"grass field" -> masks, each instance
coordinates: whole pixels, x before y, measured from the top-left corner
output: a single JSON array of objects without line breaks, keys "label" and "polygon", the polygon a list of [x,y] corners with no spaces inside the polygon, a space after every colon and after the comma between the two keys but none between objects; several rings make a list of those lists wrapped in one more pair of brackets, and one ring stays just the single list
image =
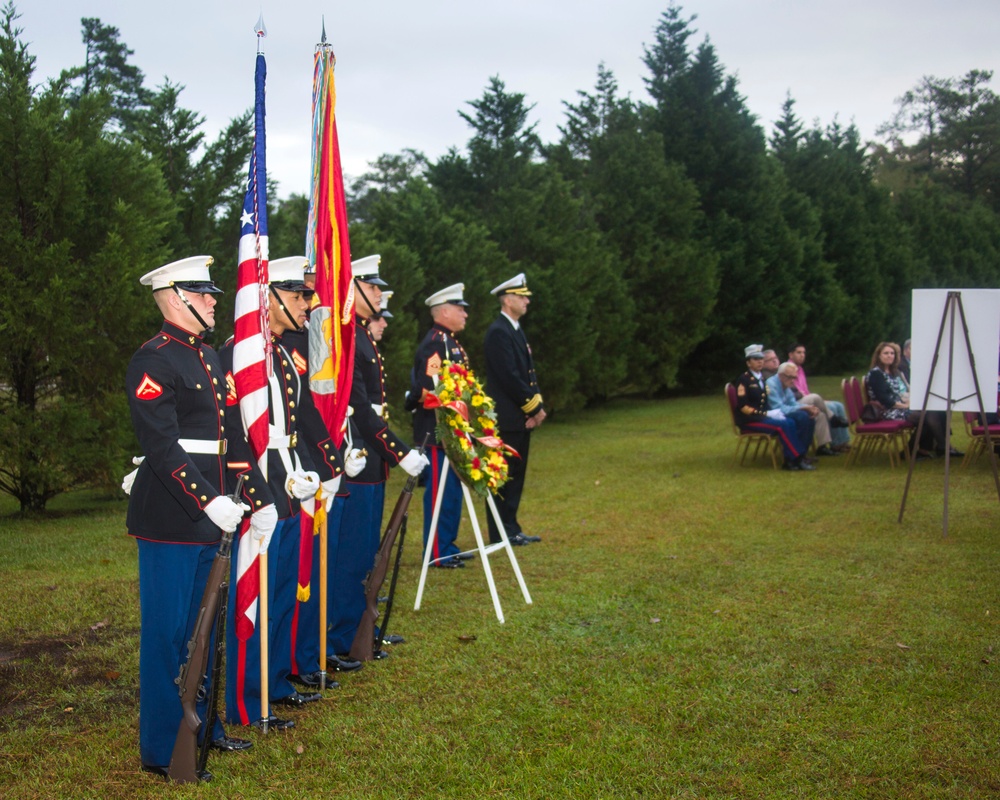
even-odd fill
[{"label": "grass field", "polygon": [[[904,521],[896,521],[906,473],[881,459],[847,470],[843,458],[825,458],[813,474],[732,465],[734,442],[721,392],[716,397],[624,403],[551,421],[536,434],[521,521],[544,542],[515,550],[534,602],[526,606],[502,554],[491,558],[507,622],[497,623],[478,559],[463,570],[431,572],[420,612],[413,611],[420,559],[418,535],[408,537],[392,626],[408,639],[386,660],[340,678],[343,688],[296,716],[298,728],[285,734],[245,734],[256,741],[251,754],[212,755],[213,783],[194,787],[167,786],[139,771],[137,720],[138,613],[135,545],[124,533],[124,502],[72,496],[57,499],[47,520],[22,521],[8,502],[0,519],[0,785],[3,797],[448,798],[844,798],[987,798],[1000,794],[998,519],[1000,506],[987,462],[963,472],[953,465],[948,536],[942,536],[943,460],[917,464]],[[812,380],[828,396],[837,396],[834,380]],[[419,531],[420,502],[413,503],[410,531]],[[471,528],[464,523],[459,544],[472,547]],[[388,493],[392,503],[402,481],[396,476]]]}]

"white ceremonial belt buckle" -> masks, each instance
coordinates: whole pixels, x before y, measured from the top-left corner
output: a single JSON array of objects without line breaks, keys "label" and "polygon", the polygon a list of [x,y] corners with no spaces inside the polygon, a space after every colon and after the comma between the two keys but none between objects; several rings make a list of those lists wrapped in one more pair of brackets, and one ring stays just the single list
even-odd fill
[{"label": "white ceremonial belt buckle", "polygon": [[178,440],[178,444],[189,454],[225,455],[227,451],[227,439],[213,440],[189,439],[183,438]]},{"label": "white ceremonial belt buckle", "polygon": [[283,436],[271,436],[268,445],[268,449],[289,449],[297,447],[297,433],[292,433],[294,434]]}]

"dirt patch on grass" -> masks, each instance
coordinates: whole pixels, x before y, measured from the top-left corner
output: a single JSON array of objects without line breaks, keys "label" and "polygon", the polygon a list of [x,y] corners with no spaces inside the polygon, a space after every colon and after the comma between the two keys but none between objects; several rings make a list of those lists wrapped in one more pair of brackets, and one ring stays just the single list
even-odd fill
[{"label": "dirt patch on grass", "polygon": [[136,688],[127,684],[132,676],[125,676],[120,656],[123,638],[138,636],[138,630],[87,629],[76,634],[53,637],[38,637],[21,641],[0,640],[0,730],[16,727],[24,719],[71,706],[84,710],[93,707],[96,715],[101,706],[131,704],[135,702]]}]

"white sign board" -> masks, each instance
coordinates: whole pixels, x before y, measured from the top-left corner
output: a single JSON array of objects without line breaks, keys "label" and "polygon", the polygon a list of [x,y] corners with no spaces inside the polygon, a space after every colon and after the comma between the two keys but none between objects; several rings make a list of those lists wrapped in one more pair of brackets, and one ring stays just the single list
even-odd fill
[{"label": "white sign board", "polygon": [[[998,365],[1000,358],[1000,289],[922,289],[912,291],[911,378],[910,409],[922,409],[940,330],[941,336],[930,394],[927,404],[927,410],[946,410],[948,403],[948,383],[950,370],[952,409],[959,411],[979,411],[969,352],[969,345],[974,360],[985,412],[997,411]],[[968,347],[957,302],[948,307],[949,292],[959,292],[969,335]]]}]

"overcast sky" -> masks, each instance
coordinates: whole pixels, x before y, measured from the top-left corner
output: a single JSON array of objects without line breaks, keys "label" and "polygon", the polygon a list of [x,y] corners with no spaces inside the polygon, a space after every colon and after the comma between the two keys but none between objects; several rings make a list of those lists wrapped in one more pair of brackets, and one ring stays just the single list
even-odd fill
[{"label": "overcast sky", "polygon": [[[254,25],[261,10],[266,24],[268,173],[279,182],[279,196],[309,191],[312,57],[325,14],[327,35],[337,55],[338,125],[345,172],[357,177],[376,156],[414,147],[433,159],[468,140],[470,129],[456,112],[481,95],[491,76],[499,75],[510,92],[523,92],[535,106],[531,118],[545,142],[557,139],[565,101],[576,102],[578,90],[592,91],[600,61],[613,71],[622,92],[645,100],[643,52],[669,0],[508,0],[500,4],[466,0],[388,0],[354,3],[289,0],[246,3],[233,0],[171,0],[165,3],[113,0],[17,0],[23,39],[36,59],[36,83],[84,60],[80,19],[91,16],[116,27],[151,89],[168,79],[185,87],[179,103],[205,116],[204,130],[210,138],[253,103]],[[894,113],[894,100],[925,76],[957,77],[973,69],[995,70],[1000,60],[1000,2],[993,0],[692,0],[682,4],[684,18],[697,14],[692,49],[708,36],[726,73],[738,75],[740,92],[768,134],[789,91],[804,122],[855,122],[866,139]]]}]

